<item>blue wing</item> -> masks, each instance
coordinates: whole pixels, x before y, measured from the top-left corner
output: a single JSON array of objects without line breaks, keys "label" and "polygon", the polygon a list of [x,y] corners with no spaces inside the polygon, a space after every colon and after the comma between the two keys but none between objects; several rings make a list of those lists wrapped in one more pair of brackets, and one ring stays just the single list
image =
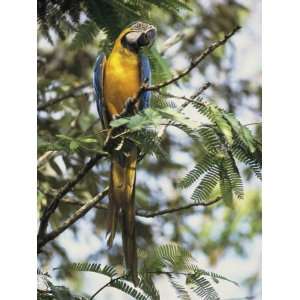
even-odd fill
[{"label": "blue wing", "polygon": [[93,75],[93,83],[95,102],[96,100],[97,109],[103,128],[107,128],[108,127],[107,114],[104,102],[103,89],[103,74],[106,58],[104,53],[100,53],[97,58],[94,66]]},{"label": "blue wing", "polygon": [[[151,70],[150,63],[148,57],[142,54],[140,56],[140,66],[141,82],[144,83],[151,85]],[[140,97],[139,109],[142,110],[149,107],[150,105],[150,103],[151,91],[146,91],[142,93]]]}]

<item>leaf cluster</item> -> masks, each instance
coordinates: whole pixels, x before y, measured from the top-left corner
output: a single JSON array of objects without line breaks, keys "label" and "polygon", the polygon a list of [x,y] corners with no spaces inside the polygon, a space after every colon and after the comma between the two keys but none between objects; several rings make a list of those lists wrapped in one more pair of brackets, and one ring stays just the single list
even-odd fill
[{"label": "leaf cluster", "polygon": [[[238,160],[248,166],[261,180],[261,149],[260,144],[254,137],[250,130],[239,122],[233,114],[227,112],[213,104],[204,101],[199,98],[192,102],[192,103],[199,115],[199,119],[204,116],[211,122],[208,124],[200,124],[190,119],[185,113],[170,107],[158,108],[149,108],[131,117],[121,118],[112,121],[110,125],[114,128],[125,128],[124,136],[129,139],[138,132],[143,133],[144,140],[155,140],[147,129],[156,129],[162,126],[171,125],[183,131],[195,141],[201,148],[202,154],[195,166],[183,179],[178,182],[178,187],[183,188],[187,188],[198,182],[191,198],[196,202],[204,202],[208,200],[215,188],[219,188],[220,195],[227,205],[231,206],[234,198],[241,199],[244,197],[244,192],[242,178],[238,166]],[[147,153],[156,152],[158,148],[156,143],[152,142],[152,144],[147,144]]]},{"label": "leaf cluster", "polygon": [[129,295],[133,298],[139,300],[160,299],[159,292],[155,286],[155,277],[160,276],[167,276],[171,285],[176,291],[179,298],[185,300],[190,299],[190,293],[194,293],[204,300],[214,299],[215,300],[220,299],[211,281],[217,284],[222,280],[228,281],[237,285],[237,283],[221,275],[204,270],[200,268],[192,256],[190,252],[177,244],[169,244],[158,246],[150,250],[145,251],[139,250],[139,256],[141,261],[141,265],[139,269],[139,283],[137,287],[132,286],[132,284],[128,279],[128,274],[124,273],[119,274],[114,267],[95,263],[74,263],[64,267],[66,269],[83,272],[92,272],[108,276],[110,280],[106,286],[113,287]]}]

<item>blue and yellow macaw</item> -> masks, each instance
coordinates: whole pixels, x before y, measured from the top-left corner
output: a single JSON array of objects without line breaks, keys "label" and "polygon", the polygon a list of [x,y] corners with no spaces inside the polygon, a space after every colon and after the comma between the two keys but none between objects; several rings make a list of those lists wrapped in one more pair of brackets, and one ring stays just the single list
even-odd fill
[{"label": "blue and yellow macaw", "polygon": [[[118,117],[124,110],[129,101],[137,95],[141,87],[144,83],[151,84],[151,71],[149,59],[139,51],[143,47],[149,47],[153,44],[156,34],[156,28],[152,25],[141,22],[136,22],[125,29],[124,29],[116,40],[112,51],[107,59],[103,53],[98,56],[95,64],[93,78],[93,83],[98,112],[104,128],[108,128],[110,121]],[[115,236],[120,210],[122,217],[122,234],[125,263],[135,285],[138,283],[137,270],[137,255],[135,231],[135,208],[134,199],[138,148],[132,144],[126,152],[120,151],[112,150],[109,196],[108,225],[107,234],[109,235],[108,242],[109,247],[111,247]],[[149,107],[150,95],[150,91],[144,91],[140,96],[135,106],[135,110],[142,110]]]}]

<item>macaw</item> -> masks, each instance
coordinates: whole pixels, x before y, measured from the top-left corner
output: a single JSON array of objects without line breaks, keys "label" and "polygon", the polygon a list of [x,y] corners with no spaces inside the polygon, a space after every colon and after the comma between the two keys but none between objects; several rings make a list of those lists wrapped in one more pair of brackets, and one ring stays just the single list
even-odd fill
[{"label": "macaw", "polygon": [[[100,53],[97,58],[94,68],[93,79],[93,84],[98,113],[103,127],[109,129],[109,122],[117,117],[124,112],[129,101],[139,94],[140,89],[143,84],[151,84],[151,70],[149,60],[145,55],[140,52],[141,47],[151,47],[156,37],[156,28],[152,25],[142,22],[135,22],[123,30],[115,41],[113,49],[107,59],[104,53]],[[130,146],[126,151],[111,150],[111,164],[109,194],[108,219],[107,226],[108,246],[111,247],[114,239],[118,223],[119,213],[121,210],[123,248],[126,267],[130,274],[134,284],[138,285],[137,264],[137,252],[135,230],[135,199],[134,201],[137,160],[139,150],[132,142]],[[151,94],[150,91],[143,91],[135,105],[135,111],[142,110],[149,107]]]}]

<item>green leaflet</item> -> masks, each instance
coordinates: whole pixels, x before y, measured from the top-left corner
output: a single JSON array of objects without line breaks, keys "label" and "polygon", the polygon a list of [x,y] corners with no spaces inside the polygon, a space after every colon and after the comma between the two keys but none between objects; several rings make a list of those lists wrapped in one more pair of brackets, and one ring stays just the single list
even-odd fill
[{"label": "green leaflet", "polygon": [[206,278],[202,277],[195,277],[191,276],[189,280],[189,284],[194,292],[204,300],[219,300],[220,298],[217,293],[216,291],[211,284]]},{"label": "green leaflet", "polygon": [[195,140],[198,140],[208,153],[198,160],[195,167],[179,182],[179,187],[186,188],[198,180],[199,183],[192,195],[192,199],[197,202],[207,201],[215,186],[219,183],[221,195],[224,201],[228,206],[232,206],[234,196],[239,199],[242,199],[244,195],[242,179],[235,160],[239,160],[245,163],[256,174],[258,178],[261,178],[261,152],[259,144],[254,138],[250,130],[244,126],[231,114],[226,112],[214,105],[202,102],[198,98],[198,102],[192,103],[199,113],[207,117],[213,123],[201,126],[195,130],[183,130]]},{"label": "green leaflet", "polygon": [[115,128],[126,125],[126,126],[131,132],[137,131],[150,126],[158,127],[159,125],[163,125],[169,121],[173,121],[189,127],[193,129],[197,128],[197,124],[183,114],[169,107],[163,108],[148,108],[141,112],[130,117],[122,118],[111,121],[110,124],[111,127]]},{"label": "green leaflet", "polygon": [[256,149],[255,144],[255,140],[251,132],[247,127],[242,125],[232,114],[227,113],[223,113],[224,118],[229,122],[233,129],[243,142],[249,149],[251,153],[254,153]]},{"label": "green leaflet", "polygon": [[75,271],[79,271],[92,272],[102,274],[111,277],[117,276],[118,274],[115,268],[111,266],[94,263],[84,262],[82,263],[73,263],[63,268],[65,268],[70,269]]},{"label": "green leaflet", "polygon": [[214,165],[204,176],[194,191],[191,198],[194,201],[200,203],[205,203],[209,198],[213,190],[216,186],[219,180],[219,169],[217,165]]},{"label": "green leaflet", "polygon": [[198,124],[187,117],[183,114],[169,107],[168,107],[161,109],[157,109],[161,114],[161,115],[167,119],[169,119],[179,123],[188,127],[192,129],[196,129],[198,126]]},{"label": "green leaflet", "polygon": [[231,126],[228,123],[223,117],[223,116],[220,111],[216,106],[212,105],[210,107],[211,111],[214,116],[214,120],[216,124],[220,130],[223,134],[225,138],[229,145],[232,145],[233,143],[233,135]]},{"label": "green leaflet", "polygon": [[175,279],[175,277],[170,275],[169,278],[168,276],[169,281],[173,287],[176,291],[177,297],[182,300],[191,300],[190,296],[187,290],[184,285],[180,284],[178,280]]},{"label": "green leaflet", "polygon": [[74,140],[73,139],[69,145],[69,147],[71,151],[75,151],[79,148],[79,144]]},{"label": "green leaflet", "polygon": [[92,42],[99,32],[99,28],[95,22],[90,20],[88,20],[82,24],[78,26],[77,31],[72,41],[71,42],[70,48],[73,49],[78,49],[83,47]]}]

